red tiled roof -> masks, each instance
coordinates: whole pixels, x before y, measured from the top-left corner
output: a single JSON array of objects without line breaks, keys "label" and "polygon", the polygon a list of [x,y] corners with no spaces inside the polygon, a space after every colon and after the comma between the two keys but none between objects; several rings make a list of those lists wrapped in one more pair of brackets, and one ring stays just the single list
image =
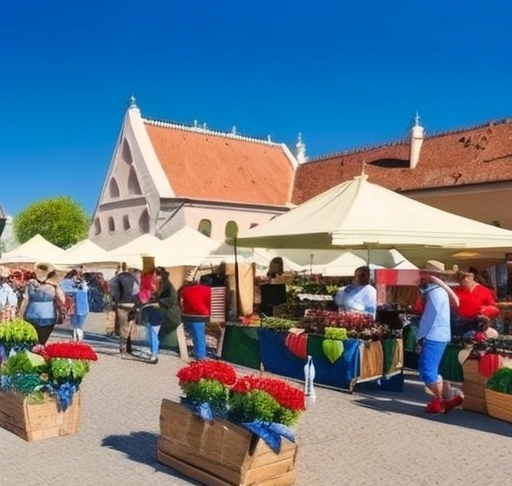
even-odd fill
[{"label": "red tiled roof", "polygon": [[282,145],[278,144],[215,132],[144,120],[144,124],[158,158],[177,197],[283,206],[289,201],[289,190],[293,182],[294,169]]},{"label": "red tiled roof", "polygon": [[409,141],[405,142],[324,157],[299,166],[296,174],[292,202],[299,204],[336,185],[360,174],[364,163],[370,181],[399,192],[431,188],[451,187],[490,182],[512,181],[512,120],[495,123],[490,123],[479,127],[426,137],[423,142],[418,163],[414,169],[409,169]]}]

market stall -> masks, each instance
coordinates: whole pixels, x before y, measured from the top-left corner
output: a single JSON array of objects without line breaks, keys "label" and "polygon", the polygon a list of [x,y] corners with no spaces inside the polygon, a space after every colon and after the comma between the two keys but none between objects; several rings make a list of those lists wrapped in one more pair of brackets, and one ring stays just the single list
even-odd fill
[{"label": "market stall", "polygon": [[313,358],[317,383],[351,391],[367,383],[384,389],[400,391],[403,385],[403,343],[401,337],[402,328],[401,321],[382,323],[372,316],[364,313],[339,311],[333,297],[341,286],[349,282],[352,277],[327,277],[316,275],[294,274],[271,279],[256,279],[255,286],[255,310],[267,312],[241,318],[239,323],[229,323],[225,329],[222,359],[257,369],[262,367],[267,371],[299,380],[304,380],[304,366],[309,355]]}]

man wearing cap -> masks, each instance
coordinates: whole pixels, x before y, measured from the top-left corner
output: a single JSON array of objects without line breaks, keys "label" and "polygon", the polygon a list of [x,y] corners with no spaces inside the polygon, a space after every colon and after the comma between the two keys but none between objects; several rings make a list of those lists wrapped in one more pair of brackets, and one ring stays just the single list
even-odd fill
[{"label": "man wearing cap", "polygon": [[449,381],[444,381],[439,372],[440,363],[446,348],[451,338],[450,318],[451,314],[450,300],[454,305],[458,305],[458,300],[454,293],[441,279],[445,272],[444,264],[435,260],[429,260],[420,271],[420,288],[425,304],[417,335],[417,342],[419,354],[419,364],[418,369],[420,377],[430,391],[434,394],[434,398],[426,407],[426,413],[440,413],[447,412],[462,403],[463,399],[460,394],[453,394]]}]

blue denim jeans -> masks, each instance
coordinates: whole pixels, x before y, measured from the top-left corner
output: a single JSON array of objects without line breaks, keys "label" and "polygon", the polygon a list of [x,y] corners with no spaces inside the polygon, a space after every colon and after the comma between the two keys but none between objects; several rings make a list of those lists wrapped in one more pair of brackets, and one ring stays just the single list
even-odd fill
[{"label": "blue denim jeans", "polygon": [[151,355],[157,356],[159,352],[159,332],[163,318],[161,312],[157,309],[153,307],[144,307],[141,312],[141,320],[146,329],[147,338],[148,342],[148,346],[150,350]]},{"label": "blue denim jeans", "polygon": [[206,319],[199,317],[183,317],[183,321],[186,331],[190,334],[192,338],[195,357],[198,360],[203,360],[206,356],[206,346],[205,329],[205,325]]}]

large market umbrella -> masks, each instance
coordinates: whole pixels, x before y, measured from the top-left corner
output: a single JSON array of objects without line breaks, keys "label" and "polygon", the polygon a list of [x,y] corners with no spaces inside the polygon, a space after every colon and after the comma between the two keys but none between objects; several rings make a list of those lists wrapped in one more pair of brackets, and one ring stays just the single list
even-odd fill
[{"label": "large market umbrella", "polygon": [[325,192],[264,224],[260,225],[240,234],[237,239],[237,245],[246,247],[332,249],[388,249],[395,248],[415,263],[426,256],[439,256],[446,257],[465,249],[500,248],[512,248],[512,231],[507,230],[449,213],[416,201],[368,181],[367,175],[363,174],[332,188]]}]

